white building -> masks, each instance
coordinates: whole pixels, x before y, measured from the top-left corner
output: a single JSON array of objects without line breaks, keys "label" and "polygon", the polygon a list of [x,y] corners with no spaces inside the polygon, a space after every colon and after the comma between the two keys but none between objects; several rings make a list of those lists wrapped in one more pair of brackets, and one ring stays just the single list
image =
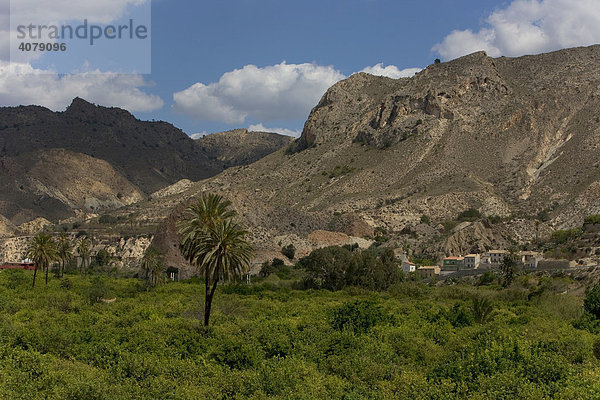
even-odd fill
[{"label": "white building", "polygon": [[495,265],[499,265],[503,262],[505,257],[508,253],[508,251],[504,250],[490,250],[486,255],[489,259],[490,264]]},{"label": "white building", "polygon": [[480,255],[478,254],[469,254],[465,256],[464,257],[463,264],[465,269],[477,269],[481,261]]},{"label": "white building", "polygon": [[402,271],[406,274],[417,271],[416,270],[416,265],[413,263],[407,260],[404,260],[401,265]]}]

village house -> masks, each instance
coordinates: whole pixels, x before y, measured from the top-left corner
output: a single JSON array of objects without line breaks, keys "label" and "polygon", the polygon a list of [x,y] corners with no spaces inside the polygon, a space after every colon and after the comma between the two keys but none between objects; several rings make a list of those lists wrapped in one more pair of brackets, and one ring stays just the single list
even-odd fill
[{"label": "village house", "polygon": [[532,251],[523,251],[519,253],[519,255],[521,257],[521,261],[525,266],[529,268],[534,269],[538,267],[538,263],[544,259],[541,253],[540,252]]},{"label": "village house", "polygon": [[440,275],[440,267],[438,266],[422,266],[417,269],[417,274],[421,277],[426,279],[427,278],[432,278]]},{"label": "village house", "polygon": [[505,257],[508,253],[508,251],[504,250],[490,250],[486,255],[489,259],[489,263],[493,265],[499,265],[503,262]]},{"label": "village house", "polygon": [[480,256],[479,254],[469,254],[465,256],[464,255],[463,265],[465,269],[477,269],[481,261]]},{"label": "village house", "polygon": [[406,274],[417,271],[416,270],[416,265],[413,263],[407,260],[404,260],[401,265],[402,271]]},{"label": "village house", "polygon": [[458,271],[459,270],[463,268],[464,260],[464,258],[459,256],[451,256],[443,259],[443,269],[447,271],[448,270]]}]

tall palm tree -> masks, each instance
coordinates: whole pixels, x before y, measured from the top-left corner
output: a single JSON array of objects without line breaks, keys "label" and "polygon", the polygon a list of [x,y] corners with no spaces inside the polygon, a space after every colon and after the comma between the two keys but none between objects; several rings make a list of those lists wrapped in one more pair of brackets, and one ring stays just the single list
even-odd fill
[{"label": "tall palm tree", "polygon": [[88,238],[84,236],[79,242],[77,246],[77,252],[78,254],[81,259],[81,268],[85,275],[87,271],[86,266],[86,262],[88,262],[90,257],[90,242]]},{"label": "tall palm tree", "polygon": [[58,256],[61,263],[61,267],[59,271],[59,277],[63,277],[65,269],[65,265],[73,260],[73,244],[69,237],[66,233],[61,233],[58,239],[57,248],[58,252]]},{"label": "tall palm tree", "polygon": [[36,276],[39,267],[46,271],[46,285],[48,280],[48,270],[51,262],[57,259],[57,251],[56,244],[50,235],[44,233],[40,233],[31,239],[27,248],[27,256],[35,263],[32,287],[35,287]]},{"label": "tall palm tree", "polygon": [[241,277],[248,269],[253,255],[253,248],[244,238],[247,232],[243,230],[233,220],[235,212],[229,209],[231,202],[218,195],[212,194],[204,194],[197,203],[187,208],[185,217],[177,223],[181,241],[180,248],[185,258],[193,265],[197,267],[204,278],[205,284],[205,300],[204,325],[208,327],[209,323],[212,302],[217,285],[220,279],[232,279]]}]

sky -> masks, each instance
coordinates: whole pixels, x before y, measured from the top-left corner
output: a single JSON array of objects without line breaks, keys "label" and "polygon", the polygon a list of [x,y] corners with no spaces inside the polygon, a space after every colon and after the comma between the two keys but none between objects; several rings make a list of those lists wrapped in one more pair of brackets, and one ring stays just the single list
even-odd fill
[{"label": "sky", "polygon": [[[298,137],[310,111],[330,86],[354,73],[362,71],[394,78],[409,77],[439,58],[444,62],[482,49],[492,57],[534,54],[570,47],[600,43],[600,0],[419,0],[213,0],[77,0],[13,0],[12,11],[8,0],[0,0],[0,58],[0,106],[41,105],[57,111],[63,111],[76,95],[99,105],[123,107],[142,120],[166,120],[193,136],[237,128],[273,131]],[[105,26],[127,20],[132,14],[138,19],[148,17],[149,38],[136,48],[123,47],[118,54],[110,40],[92,47],[80,41],[69,53],[48,55],[20,52],[25,57],[16,59],[10,35],[15,33],[15,19],[19,9],[29,21],[42,23],[86,20]],[[75,72],[63,74],[57,60],[61,58],[79,66]],[[131,63],[140,63],[139,73],[118,74]],[[78,58],[73,50],[82,50]]]}]

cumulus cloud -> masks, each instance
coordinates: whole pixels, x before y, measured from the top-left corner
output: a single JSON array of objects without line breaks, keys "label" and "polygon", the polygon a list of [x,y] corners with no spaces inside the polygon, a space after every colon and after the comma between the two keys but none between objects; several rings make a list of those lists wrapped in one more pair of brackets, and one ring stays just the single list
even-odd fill
[{"label": "cumulus cloud", "polygon": [[198,83],[173,95],[175,110],[200,120],[220,121],[232,124],[241,124],[250,116],[263,121],[303,118],[328,87],[345,77],[331,66],[321,66],[309,63],[299,64],[288,64],[284,62],[280,64],[260,68],[254,65],[248,65],[222,75],[218,82],[208,84]]},{"label": "cumulus cloud", "polygon": [[485,26],[475,32],[468,30],[456,30],[447,35],[442,42],[434,46],[433,50],[438,52],[444,60],[453,59],[480,50],[486,51],[490,56],[519,56],[527,54],[536,54],[571,47],[591,45],[600,42],[600,8],[597,0],[514,0],[507,7],[495,10],[487,19]]},{"label": "cumulus cloud", "polygon": [[11,12],[17,15],[19,20],[28,20],[29,22],[38,24],[43,23],[57,22],[86,19],[91,22],[100,23],[109,23],[121,17],[130,6],[141,6],[150,2],[150,0],[80,0],[76,1],[68,0],[19,0],[11,5]]},{"label": "cumulus cloud", "polygon": [[[218,82],[206,84],[199,82],[182,91],[173,94],[174,110],[199,120],[217,121],[232,124],[242,124],[249,118],[260,121],[287,120],[295,120],[305,118],[326,90],[335,83],[347,77],[332,66],[320,66],[313,63],[290,64],[284,63],[261,68],[254,65],[249,65],[222,75]],[[385,66],[381,63],[362,70],[372,74],[397,78],[411,76],[421,69],[413,68],[401,70],[392,65]],[[285,134],[296,135],[296,131],[286,130]]]},{"label": "cumulus cloud", "polygon": [[133,112],[153,111],[162,108],[164,103],[160,97],[147,93],[140,89],[152,85],[140,75],[124,75],[94,72],[60,76],[50,71],[33,68],[30,64],[25,63],[21,64],[16,63],[0,62],[0,103],[5,106],[27,105],[32,104],[44,106],[54,110],[62,110],[77,96],[101,105],[121,107]]},{"label": "cumulus cloud", "polygon": [[253,132],[266,132],[277,133],[283,135],[295,137],[300,137],[301,131],[297,130],[293,130],[285,128],[278,128],[266,127],[261,123],[257,124],[253,124],[248,127],[248,131]]},{"label": "cumulus cloud", "polygon": [[395,79],[410,77],[414,76],[414,74],[422,70],[421,68],[409,68],[400,70],[397,66],[393,65],[384,66],[383,63],[378,63],[376,65],[364,68],[361,72],[365,72],[373,75],[380,76],[384,76]]}]

